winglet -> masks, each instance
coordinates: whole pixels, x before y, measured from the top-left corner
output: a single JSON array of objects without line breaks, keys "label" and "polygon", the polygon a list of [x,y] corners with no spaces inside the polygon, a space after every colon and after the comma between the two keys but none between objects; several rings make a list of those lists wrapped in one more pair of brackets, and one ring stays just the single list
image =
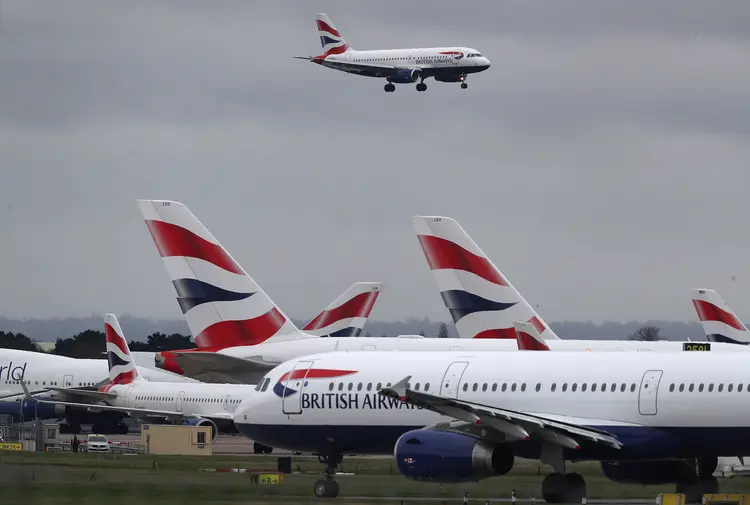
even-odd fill
[{"label": "winglet", "polygon": [[406,401],[406,393],[408,389],[409,382],[412,376],[408,375],[400,381],[395,384],[389,388],[385,388],[382,390],[388,390],[396,395],[402,401]]},{"label": "winglet", "polygon": [[543,351],[549,351],[550,349],[541,334],[533,324],[528,322],[514,322],[514,326],[518,348],[520,350]]},{"label": "winglet", "polygon": [[31,394],[28,389],[24,379],[25,374],[21,376],[20,381],[26,398],[29,399],[36,401],[36,400]]}]

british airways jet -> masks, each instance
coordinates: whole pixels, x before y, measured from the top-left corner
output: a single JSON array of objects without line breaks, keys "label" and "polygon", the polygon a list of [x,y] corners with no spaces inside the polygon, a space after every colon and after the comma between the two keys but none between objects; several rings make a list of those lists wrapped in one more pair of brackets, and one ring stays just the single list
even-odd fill
[{"label": "british airways jet", "polygon": [[490,67],[490,61],[477,50],[466,47],[446,47],[358,51],[353,49],[335,27],[326,14],[320,12],[316,17],[318,31],[323,51],[320,55],[294,58],[303,59],[330,68],[353,74],[386,79],[388,83],[383,87],[386,92],[395,92],[395,84],[407,84],[419,81],[416,86],[417,91],[426,91],[427,87],[425,79],[432,77],[437,81],[443,82],[460,83],[463,90],[467,88],[466,77],[470,74],[484,71]]},{"label": "british airways jet", "polygon": [[318,453],[326,466],[326,478],[317,482],[314,491],[319,498],[337,496],[338,486],[332,477],[344,454],[394,454],[401,472],[409,479],[433,482],[468,482],[509,473],[516,457],[540,460],[554,469],[542,482],[542,494],[547,503],[580,503],[587,490],[582,475],[566,472],[566,461],[600,460],[605,475],[617,482],[648,484],[674,483],[690,500],[718,491],[718,482],[712,477],[719,457],[740,457],[750,451],[750,378],[746,353],[530,352],[383,352],[340,352],[312,355],[289,361],[271,371],[235,411],[234,424],[248,438],[279,448]]}]

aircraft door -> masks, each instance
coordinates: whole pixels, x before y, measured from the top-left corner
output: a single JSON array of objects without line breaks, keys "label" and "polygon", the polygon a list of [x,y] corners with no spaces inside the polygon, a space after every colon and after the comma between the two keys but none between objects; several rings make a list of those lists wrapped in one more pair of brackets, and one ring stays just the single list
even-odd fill
[{"label": "aircraft door", "polygon": [[65,375],[63,378],[63,387],[73,387],[73,376],[71,375]]},{"label": "aircraft door", "polygon": [[452,362],[447,369],[441,384],[440,395],[445,397],[456,398],[458,395],[458,388],[460,380],[469,362]]},{"label": "aircraft door", "polygon": [[178,412],[182,412],[183,402],[185,395],[185,393],[186,392],[182,391],[178,393],[176,400],[176,411]]},{"label": "aircraft door", "polygon": [[226,395],[224,398],[223,405],[224,410],[228,410],[229,408],[229,403],[231,398],[230,395]]},{"label": "aircraft door", "polygon": [[282,411],[286,414],[302,414],[302,402],[303,388],[307,383],[306,379],[308,372],[315,362],[311,361],[299,361],[280,384],[281,388],[282,404]]},{"label": "aircraft door", "polygon": [[451,58],[451,61],[454,66],[457,66],[459,63],[465,56],[462,52],[457,54],[453,54]]},{"label": "aircraft door", "polygon": [[659,385],[663,372],[659,370],[649,370],[644,373],[640,386],[638,402],[639,406],[639,413],[642,415],[657,415],[657,398]]}]

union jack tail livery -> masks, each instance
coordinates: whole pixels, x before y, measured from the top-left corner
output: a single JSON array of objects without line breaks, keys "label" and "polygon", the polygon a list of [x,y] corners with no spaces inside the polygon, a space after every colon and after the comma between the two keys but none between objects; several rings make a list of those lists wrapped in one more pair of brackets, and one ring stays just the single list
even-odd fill
[{"label": "union jack tail livery", "polygon": [[326,14],[320,13],[316,15],[316,23],[321,43],[323,49],[323,53],[320,57],[324,58],[330,55],[340,54],[344,53],[351,48],[346,42],[339,31],[335,27]]},{"label": "union jack tail livery", "polygon": [[379,295],[385,287],[383,282],[356,282],[330,304],[303,328],[303,331],[315,336],[348,337],[355,337],[359,336]]},{"label": "union jack tail livery", "polygon": [[447,217],[427,216],[412,216],[413,224],[422,248],[444,302],[449,310],[461,338],[493,338],[516,339],[514,321],[531,322],[545,340],[559,339],[556,335],[455,220]]},{"label": "union jack tail livery", "polygon": [[515,322],[514,326],[518,348],[520,350],[543,351],[549,351],[550,349],[547,345],[542,336],[535,326],[531,323],[525,322]]},{"label": "union jack tail livery", "polygon": [[183,203],[163,200],[138,200],[139,208],[167,270],[176,292],[178,302],[199,350],[214,351],[229,347],[253,345],[268,341],[286,340],[305,336],[232,257]]},{"label": "union jack tail livery", "polygon": [[709,341],[742,344],[746,345],[750,343],[750,333],[747,327],[743,324],[724,300],[715,291],[708,289],[693,289],[693,303],[704,331]]},{"label": "union jack tail livery", "polygon": [[109,368],[109,376],[110,382],[109,386],[127,384],[141,380],[138,370],[130,353],[129,347],[125,339],[117,318],[115,314],[109,313],[104,315],[104,324],[106,340],[106,350]]}]

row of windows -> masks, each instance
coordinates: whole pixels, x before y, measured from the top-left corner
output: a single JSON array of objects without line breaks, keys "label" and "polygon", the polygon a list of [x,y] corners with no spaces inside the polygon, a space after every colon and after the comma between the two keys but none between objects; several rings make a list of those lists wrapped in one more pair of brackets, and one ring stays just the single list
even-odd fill
[{"label": "row of windows", "polygon": [[[727,392],[732,392],[736,390],[736,392],[743,392],[743,384],[727,384]],[[696,385],[694,383],[690,383],[687,388],[688,392],[692,392],[696,389]],[[725,384],[721,383],[716,386],[717,392],[723,392]],[[714,392],[714,384],[712,383],[707,385],[707,392]],[[702,383],[697,385],[698,392],[704,392],[704,384]],[[679,392],[683,392],[686,388],[684,382],[677,388]],[[674,392],[677,386],[673,383],[669,387],[669,392]],[[749,383],[745,389],[748,392],[750,392],[750,385]]]},{"label": "row of windows", "polygon": [[[407,57],[397,57],[395,58],[370,58],[354,59],[353,62],[375,62],[382,61],[380,62],[391,61],[403,61],[411,59]],[[440,55],[438,56],[419,56],[412,58],[418,61],[421,59],[428,59],[432,60],[437,59],[447,59],[451,57],[450,55]]]},{"label": "row of windows", "polygon": [[[362,383],[357,383],[356,387],[356,391],[362,391],[363,389],[369,392],[373,390],[373,383],[368,383],[365,385]],[[346,387],[346,391],[353,391],[355,387],[354,383],[349,383]],[[380,391],[382,388],[382,383],[378,382],[375,386],[375,391]],[[338,383],[338,391],[343,391],[345,387],[344,383]],[[427,392],[430,388],[430,384],[425,382],[423,391]],[[329,385],[329,391],[333,391],[335,386],[332,381]],[[414,388],[416,391],[420,391],[420,383],[416,383]],[[390,382],[386,384],[386,387],[390,387],[391,383]],[[407,383],[407,388],[411,389],[411,385]]]},{"label": "row of windows", "polygon": [[[225,398],[185,397],[182,401],[190,403],[222,403]],[[175,397],[159,396],[152,396],[140,395],[135,397],[136,402],[137,401],[171,402],[175,401]],[[239,404],[241,400],[237,399],[231,398],[228,401],[229,404]]]},{"label": "row of windows", "polygon": [[[78,387],[96,386],[95,383],[91,382],[78,382]],[[20,385],[22,381],[16,380],[5,380],[5,384],[15,384]],[[55,381],[49,381],[49,386],[57,386],[59,382]],[[73,383],[68,382],[64,384],[67,387],[72,387]],[[47,381],[41,381],[41,385],[45,386],[47,385]],[[32,385],[32,381],[24,381],[28,385]],[[40,381],[33,381],[35,385],[40,385]]]}]

